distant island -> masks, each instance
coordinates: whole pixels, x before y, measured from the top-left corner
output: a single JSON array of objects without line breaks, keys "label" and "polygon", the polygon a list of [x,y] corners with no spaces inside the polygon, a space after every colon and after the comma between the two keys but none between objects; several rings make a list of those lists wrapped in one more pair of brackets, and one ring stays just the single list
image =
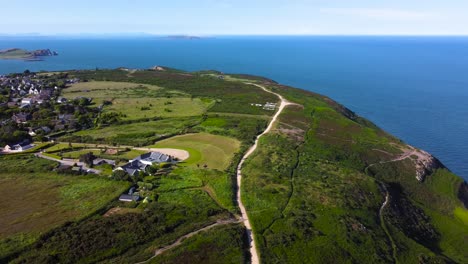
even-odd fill
[{"label": "distant island", "polygon": [[202,38],[198,36],[182,35],[173,35],[171,36],[167,36],[167,38],[172,39],[187,39],[191,40],[195,39],[197,40]]},{"label": "distant island", "polygon": [[16,48],[12,48],[10,49],[0,50],[0,59],[17,59],[31,61],[39,61],[43,59],[40,57],[51,56],[56,56],[59,54],[58,53],[49,49],[42,49],[31,51],[26,50],[24,49]]}]

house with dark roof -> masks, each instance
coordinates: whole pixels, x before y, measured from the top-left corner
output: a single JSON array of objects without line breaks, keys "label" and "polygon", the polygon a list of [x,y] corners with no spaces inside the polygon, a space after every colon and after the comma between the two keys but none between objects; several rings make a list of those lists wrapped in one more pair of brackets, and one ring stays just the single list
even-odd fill
[{"label": "house with dark roof", "polygon": [[12,116],[13,121],[14,121],[19,124],[20,123],[25,123],[30,120],[31,120],[31,115],[27,113],[17,113]]},{"label": "house with dark roof", "polygon": [[155,164],[170,162],[174,162],[174,160],[171,156],[157,152],[151,152],[144,154],[132,160],[128,163],[116,169],[117,170],[122,170],[124,171],[131,176],[135,176],[138,172],[142,171],[146,171],[146,168]]},{"label": "house with dark roof", "polygon": [[140,171],[145,171],[148,166],[151,166],[143,163],[138,160],[133,160],[135,161],[130,161],[130,162],[116,169],[117,170],[122,170],[124,171],[131,176],[133,176],[137,175]]},{"label": "house with dark roof", "polygon": [[6,145],[4,148],[4,151],[7,152],[15,151],[16,152],[20,152],[29,149],[33,147],[34,146],[29,143],[29,140],[24,140],[24,141],[17,144]]},{"label": "house with dark roof", "polygon": [[107,164],[114,166],[116,165],[116,162],[113,160],[97,158],[93,160],[93,165],[97,166]]}]

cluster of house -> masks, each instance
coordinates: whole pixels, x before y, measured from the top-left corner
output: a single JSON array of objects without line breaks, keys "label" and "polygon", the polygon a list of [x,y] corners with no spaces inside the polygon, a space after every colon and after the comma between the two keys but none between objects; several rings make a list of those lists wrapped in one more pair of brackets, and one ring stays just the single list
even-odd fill
[{"label": "cluster of house", "polygon": [[25,140],[16,144],[11,144],[7,145],[3,148],[3,152],[8,153],[17,152],[21,152],[30,149],[34,147],[35,146],[28,141],[30,140]]},{"label": "cluster of house", "polygon": [[[73,125],[76,120],[75,116],[71,114],[59,114],[56,118],[51,124],[55,130],[63,130],[67,126]],[[25,124],[32,119],[32,115],[27,112],[20,112],[12,115],[11,119],[14,123],[21,124]],[[29,127],[29,135],[34,136],[40,133],[43,134],[48,134],[53,130],[47,126],[41,126],[39,127]],[[5,124],[8,121],[4,121]]]},{"label": "cluster of house", "polygon": [[[129,161],[130,162],[114,170],[121,170],[125,171],[128,175],[133,176],[137,175],[141,171],[145,172],[147,167],[157,164],[164,163],[173,163],[177,161],[174,158],[168,155],[158,152],[149,152]],[[135,187],[132,187],[127,194],[123,194],[119,197],[119,201],[126,202],[138,202],[141,198],[138,192],[135,192]],[[143,202],[147,201],[146,198]]]},{"label": "cluster of house", "polygon": [[[10,89],[10,96],[9,100],[6,104],[10,107],[14,107],[18,106],[21,108],[26,108],[31,106],[35,104],[41,104],[45,102],[50,100],[54,95],[54,91],[58,89],[58,86],[52,87],[48,87],[47,83],[43,80],[37,78],[35,74],[29,75],[23,75],[11,77],[7,76],[0,75],[0,88],[6,89]],[[80,81],[77,79],[68,79],[64,81],[68,84],[72,84]]]},{"label": "cluster of house", "polygon": [[147,167],[155,164],[166,163],[171,163],[175,162],[174,158],[168,155],[158,152],[149,152],[129,161],[130,162],[114,170],[121,170],[125,171],[128,175],[133,176],[137,175],[141,171],[145,172]]}]

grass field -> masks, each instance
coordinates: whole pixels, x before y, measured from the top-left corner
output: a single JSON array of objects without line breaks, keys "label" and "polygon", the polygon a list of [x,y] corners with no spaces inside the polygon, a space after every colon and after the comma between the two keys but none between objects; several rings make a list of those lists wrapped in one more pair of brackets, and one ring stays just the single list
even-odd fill
[{"label": "grass field", "polygon": [[2,173],[17,173],[19,174],[24,172],[29,173],[48,172],[52,170],[57,167],[58,163],[53,161],[43,159],[35,157],[31,154],[23,155],[6,155],[0,156],[0,166],[2,169]]},{"label": "grass field", "polygon": [[123,114],[123,120],[133,120],[137,119],[155,117],[155,116],[166,117],[196,116],[204,113],[209,107],[213,105],[214,101],[206,99],[192,98],[188,95],[177,91],[169,91],[157,86],[123,82],[103,82],[96,81],[94,82],[86,82],[74,84],[71,87],[64,89],[63,94],[65,98],[72,99],[79,97],[93,98],[93,103],[99,105],[106,101],[111,101],[112,105],[106,106],[103,112],[115,112]]},{"label": "grass field", "polygon": [[0,229],[1,245],[0,257],[7,255],[34,241],[39,235],[66,222],[80,219],[94,212],[104,206],[128,188],[128,183],[112,181],[89,177],[75,177],[41,173],[30,174],[25,172],[10,174],[0,174],[0,192],[13,199],[1,199],[0,204],[1,209],[0,216]]},{"label": "grass field", "polygon": [[225,170],[229,165],[234,155],[240,148],[240,142],[232,138],[204,133],[200,133],[196,134],[189,134],[175,137],[161,141],[150,147],[163,148],[171,148],[187,150],[190,154],[190,157],[184,162],[189,165],[194,165],[199,164],[200,166],[207,165],[211,169]]},{"label": "grass field", "polygon": [[70,149],[70,145],[67,143],[58,143],[46,149],[45,148],[45,152],[51,153],[55,152],[62,151]]},{"label": "grass field", "polygon": [[186,240],[179,246],[161,255],[149,262],[154,264],[171,263],[207,263],[205,264],[214,263],[222,263],[231,264],[246,263],[247,258],[244,247],[245,231],[241,225],[229,225],[227,226],[218,227],[199,234]]},{"label": "grass field", "polygon": [[130,98],[153,97],[157,97],[162,88],[152,85],[143,85],[134,83],[122,82],[99,82],[87,82],[77,83],[63,90],[62,94],[65,98],[70,99],[81,97],[93,98],[94,103],[99,105],[105,100],[111,100],[115,98]]},{"label": "grass field", "polygon": [[125,116],[123,120],[131,120],[154,117],[175,117],[194,116],[198,116],[204,113],[213,102],[210,100],[202,100],[198,98],[190,98],[184,97],[182,98],[120,98],[114,99],[112,105],[105,107],[105,112],[114,112],[121,113]]},{"label": "grass field", "polygon": [[[193,118],[187,117],[185,118],[178,118],[164,119],[156,121],[142,122],[121,125],[117,125],[98,129],[93,129],[80,131],[74,134],[76,136],[85,138],[82,142],[92,142],[109,143],[136,146],[148,145],[155,141],[161,137],[168,135],[180,134],[186,129],[199,123],[201,118]],[[145,142],[152,141],[149,143]]]}]

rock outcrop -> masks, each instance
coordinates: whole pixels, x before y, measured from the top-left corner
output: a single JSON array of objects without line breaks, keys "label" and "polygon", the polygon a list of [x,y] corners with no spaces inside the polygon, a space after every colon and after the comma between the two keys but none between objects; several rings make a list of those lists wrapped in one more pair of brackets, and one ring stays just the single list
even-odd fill
[{"label": "rock outcrop", "polygon": [[413,152],[414,157],[412,160],[414,161],[416,168],[416,179],[421,182],[423,182],[427,176],[434,172],[437,169],[441,168],[445,168],[443,164],[436,158],[427,152],[422,150],[417,150]]},{"label": "rock outcrop", "polygon": [[58,55],[58,53],[54,51],[52,51],[49,49],[39,49],[41,50],[36,50],[31,52],[31,55],[34,56],[54,56]]}]

